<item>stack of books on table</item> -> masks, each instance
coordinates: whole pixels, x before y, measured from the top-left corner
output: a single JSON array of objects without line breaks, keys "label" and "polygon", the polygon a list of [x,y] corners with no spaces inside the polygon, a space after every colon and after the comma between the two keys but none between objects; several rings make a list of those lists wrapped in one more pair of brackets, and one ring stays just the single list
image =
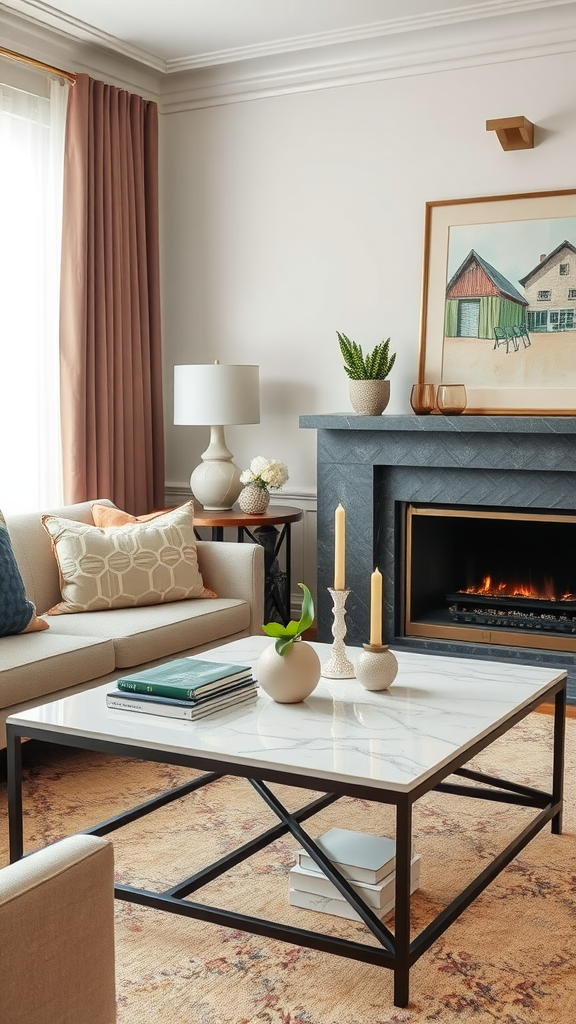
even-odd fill
[{"label": "stack of books on table", "polygon": [[125,676],[117,680],[115,690],[107,694],[106,701],[108,707],[112,709],[194,720],[234,707],[242,707],[256,701],[257,690],[250,667],[245,665],[217,663],[193,657],[175,660]]},{"label": "stack of books on table", "polygon": [[[394,909],[395,899],[395,839],[337,828],[333,828],[319,837],[315,842],[374,913],[381,919]],[[355,920],[361,920],[357,913],[322,872],[315,862],[303,849],[297,852],[297,860],[289,875],[289,903],[294,906]],[[420,856],[413,853],[411,861],[411,893],[418,889],[420,876]]]}]

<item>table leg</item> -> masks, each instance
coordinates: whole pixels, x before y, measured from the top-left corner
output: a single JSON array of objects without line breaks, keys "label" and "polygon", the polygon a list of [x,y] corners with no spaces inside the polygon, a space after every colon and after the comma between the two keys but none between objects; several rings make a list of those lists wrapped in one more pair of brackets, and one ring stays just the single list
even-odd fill
[{"label": "table leg", "polygon": [[10,725],[7,725],[7,780],[9,831],[9,847],[11,863],[20,859],[23,855],[23,828],[22,805],[22,753],[20,736],[14,734]]},{"label": "table leg", "polygon": [[284,528],[285,530],[285,553],[286,565],[285,588],[285,610],[286,622],[290,620],[291,614],[291,524],[287,523]]},{"label": "table leg", "polygon": [[[566,701],[566,684],[555,694],[553,754],[553,788],[552,793],[554,802],[561,802],[563,797],[564,754],[565,744]],[[562,808],[558,813],[551,819],[551,831],[555,834],[562,834]]]},{"label": "table leg", "polygon": [[410,905],[411,860],[412,850],[412,804],[406,796],[397,804],[396,813],[396,868],[395,891],[395,929],[394,1006],[407,1007],[409,999]]}]

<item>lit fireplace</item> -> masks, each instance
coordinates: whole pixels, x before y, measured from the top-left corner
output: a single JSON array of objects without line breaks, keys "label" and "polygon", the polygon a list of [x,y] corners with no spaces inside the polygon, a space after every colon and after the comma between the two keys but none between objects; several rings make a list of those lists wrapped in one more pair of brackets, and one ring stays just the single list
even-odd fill
[{"label": "lit fireplace", "polygon": [[483,643],[576,651],[576,555],[576,517],[568,513],[546,513],[434,506],[407,505],[406,510],[406,583],[405,632],[407,636],[471,640]]},{"label": "lit fireplace", "polygon": [[509,583],[504,581],[494,582],[491,576],[485,576],[480,587],[470,586],[458,592],[462,594],[473,594],[498,598],[510,597],[515,598],[524,598],[539,601],[546,601],[559,602],[576,600],[573,594],[569,593],[557,594],[554,582],[552,578],[545,579],[542,586],[535,585],[531,582],[517,583]]}]

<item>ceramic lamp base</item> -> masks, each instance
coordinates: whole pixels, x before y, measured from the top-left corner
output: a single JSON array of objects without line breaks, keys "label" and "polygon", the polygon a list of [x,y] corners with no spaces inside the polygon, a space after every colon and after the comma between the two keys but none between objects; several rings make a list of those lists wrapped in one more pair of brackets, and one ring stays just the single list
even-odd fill
[{"label": "ceramic lamp base", "polygon": [[386,645],[374,645],[364,644],[364,649],[357,658],[355,667],[356,677],[368,691],[382,691],[388,689],[396,677],[398,670],[398,664],[395,656]]},{"label": "ceramic lamp base", "polygon": [[190,479],[191,489],[194,496],[207,511],[230,510],[238,497],[242,488],[240,480],[241,471],[232,460],[232,454],[226,446],[223,426],[214,424],[211,428],[209,446],[201,456],[202,462],[193,472]]}]

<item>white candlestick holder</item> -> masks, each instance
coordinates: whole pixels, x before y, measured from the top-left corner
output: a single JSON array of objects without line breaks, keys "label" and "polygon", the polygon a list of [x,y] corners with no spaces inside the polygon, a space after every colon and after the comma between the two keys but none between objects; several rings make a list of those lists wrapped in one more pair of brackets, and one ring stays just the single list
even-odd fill
[{"label": "white candlestick holder", "polygon": [[344,639],[346,634],[345,613],[345,605],[349,590],[334,590],[328,587],[333,603],[333,619],[332,632],[334,639],[331,655],[322,667],[322,676],[329,678],[354,678],[355,674],[354,666],[346,654]]},{"label": "white candlestick holder", "polygon": [[396,657],[387,645],[363,644],[364,649],[359,655],[356,661],[355,672],[357,678],[367,690],[380,691],[388,689],[396,677],[398,670],[398,665]]}]

